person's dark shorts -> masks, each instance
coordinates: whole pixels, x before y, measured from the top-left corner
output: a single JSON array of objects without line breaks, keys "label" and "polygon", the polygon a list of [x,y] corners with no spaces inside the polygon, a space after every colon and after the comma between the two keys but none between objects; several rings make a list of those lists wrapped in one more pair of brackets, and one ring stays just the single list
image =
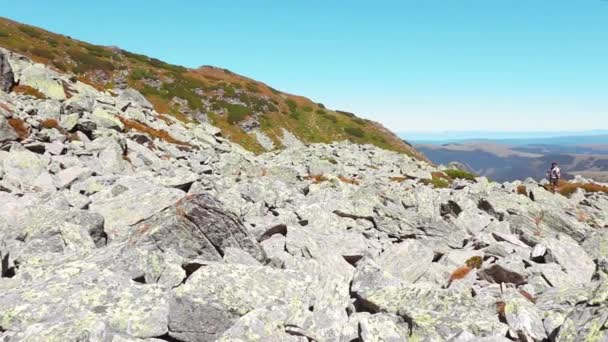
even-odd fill
[{"label": "person's dark shorts", "polygon": [[556,186],[558,185],[559,179],[557,178],[551,178],[550,183],[552,184],[550,185]]}]

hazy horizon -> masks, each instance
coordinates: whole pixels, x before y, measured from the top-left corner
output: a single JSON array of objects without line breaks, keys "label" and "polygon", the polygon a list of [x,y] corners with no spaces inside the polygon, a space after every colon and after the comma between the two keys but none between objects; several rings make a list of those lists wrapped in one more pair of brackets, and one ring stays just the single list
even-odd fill
[{"label": "hazy horizon", "polygon": [[514,139],[522,139],[527,140],[553,138],[580,137],[602,137],[608,145],[608,130],[600,129],[595,130],[573,131],[480,131],[476,130],[470,131],[446,131],[426,132],[422,131],[404,132],[398,132],[399,136],[411,142],[445,142],[475,140],[492,140],[496,141]]}]

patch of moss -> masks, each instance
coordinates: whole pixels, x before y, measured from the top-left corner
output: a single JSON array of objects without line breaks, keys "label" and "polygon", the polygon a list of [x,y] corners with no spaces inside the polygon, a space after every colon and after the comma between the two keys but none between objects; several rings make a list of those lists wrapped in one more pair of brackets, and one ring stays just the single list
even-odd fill
[{"label": "patch of moss", "polygon": [[226,104],[225,106],[228,112],[228,114],[227,119],[230,124],[234,124],[239,122],[241,121],[251,114],[251,113],[250,109],[244,106],[236,104]]},{"label": "patch of moss", "polygon": [[297,103],[292,99],[286,99],[285,102],[289,108],[290,111],[293,112],[297,110]]},{"label": "patch of moss", "polygon": [[365,132],[360,128],[356,127],[347,127],[345,128],[344,129],[345,133],[355,137],[362,138],[365,136]]},{"label": "patch of moss", "polygon": [[459,170],[451,169],[449,170],[445,170],[445,174],[446,174],[452,179],[462,179],[466,180],[475,181],[476,177],[477,176],[473,174],[465,171]]},{"label": "patch of moss", "polygon": [[480,256],[473,256],[466,261],[466,265],[470,268],[480,269],[482,265],[483,261],[482,257]]}]

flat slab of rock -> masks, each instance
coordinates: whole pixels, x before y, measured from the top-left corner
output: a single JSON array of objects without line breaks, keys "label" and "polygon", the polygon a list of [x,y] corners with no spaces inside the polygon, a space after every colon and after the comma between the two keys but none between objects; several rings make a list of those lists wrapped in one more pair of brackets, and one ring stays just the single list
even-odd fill
[{"label": "flat slab of rock", "polygon": [[135,224],[173,205],[186,195],[182,190],[160,187],[145,180],[133,177],[125,177],[119,179],[114,185],[99,192],[92,197],[93,201],[90,206],[90,210],[101,214],[105,220],[106,231],[111,239],[127,236],[128,232],[125,227]]},{"label": "flat slab of rock", "polygon": [[420,287],[415,286],[389,287],[380,290],[365,292],[362,298],[366,306],[374,310],[397,314],[399,316],[410,318],[415,327],[424,330],[434,330],[444,339],[462,330],[466,330],[477,336],[484,336],[501,332],[506,333],[508,327],[499,321],[495,306],[481,304],[470,297],[455,291]]},{"label": "flat slab of rock", "polygon": [[275,305],[302,307],[307,307],[309,300],[307,289],[312,280],[308,275],[299,272],[287,270],[281,270],[260,266],[256,267],[234,264],[211,263],[202,266],[190,276],[186,283],[175,290],[175,298],[171,305],[169,325],[169,335],[184,341],[211,341],[217,339],[241,317],[255,310]]}]

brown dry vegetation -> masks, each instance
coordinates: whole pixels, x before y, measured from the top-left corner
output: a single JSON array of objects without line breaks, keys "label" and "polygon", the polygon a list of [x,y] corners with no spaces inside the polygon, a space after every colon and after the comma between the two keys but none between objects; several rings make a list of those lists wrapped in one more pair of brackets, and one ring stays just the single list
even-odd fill
[{"label": "brown dry vegetation", "polygon": [[526,196],[529,194],[527,194],[527,190],[526,186],[522,185],[519,185],[516,190],[518,194]]},{"label": "brown dry vegetation", "polygon": [[40,122],[40,127],[46,129],[59,129],[60,127],[58,122],[54,119],[45,119]]},{"label": "brown dry vegetation", "polygon": [[17,85],[12,88],[12,91],[20,94],[32,96],[39,99],[44,99],[47,97],[46,96],[37,90],[29,86],[25,85]]},{"label": "brown dry vegetation", "polygon": [[8,119],[8,123],[14,130],[18,136],[18,137],[21,141],[29,136],[29,129],[27,125],[23,120],[16,118],[11,118],[13,119]]},{"label": "brown dry vegetation", "polygon": [[392,182],[394,182],[401,183],[408,179],[407,177],[403,176],[395,176],[388,179]]},{"label": "brown dry vegetation", "polygon": [[353,178],[349,178],[341,175],[337,177],[339,178],[338,179],[344,183],[356,185],[360,185],[360,183],[357,179]]},{"label": "brown dry vegetation", "polygon": [[452,281],[465,278],[470,272],[472,270],[470,267],[466,266],[462,266],[453,271],[449,278],[449,282],[451,283]]},{"label": "brown dry vegetation", "polygon": [[157,138],[163,141],[174,144],[185,146],[191,146],[189,143],[183,142],[172,137],[167,131],[155,129],[143,123],[137,121],[124,118],[125,117],[118,116],[119,120],[123,123],[127,131],[132,130],[147,134],[153,138]]},{"label": "brown dry vegetation", "polygon": [[519,292],[522,296],[523,296],[528,300],[533,303],[536,303],[536,298],[529,293],[525,291],[520,289]]},{"label": "brown dry vegetation", "polygon": [[307,175],[309,176],[305,176],[304,179],[309,180],[311,180],[313,184],[319,184],[321,183],[329,180],[326,176],[322,175]]},{"label": "brown dry vegetation", "polygon": [[[579,183],[575,183],[563,181],[560,181],[556,189],[557,192],[566,197],[571,197],[575,193],[577,189],[581,189],[591,193],[598,192],[608,193],[608,187],[595,183],[585,183],[587,184]],[[550,186],[548,186],[548,190],[551,190]]]}]

